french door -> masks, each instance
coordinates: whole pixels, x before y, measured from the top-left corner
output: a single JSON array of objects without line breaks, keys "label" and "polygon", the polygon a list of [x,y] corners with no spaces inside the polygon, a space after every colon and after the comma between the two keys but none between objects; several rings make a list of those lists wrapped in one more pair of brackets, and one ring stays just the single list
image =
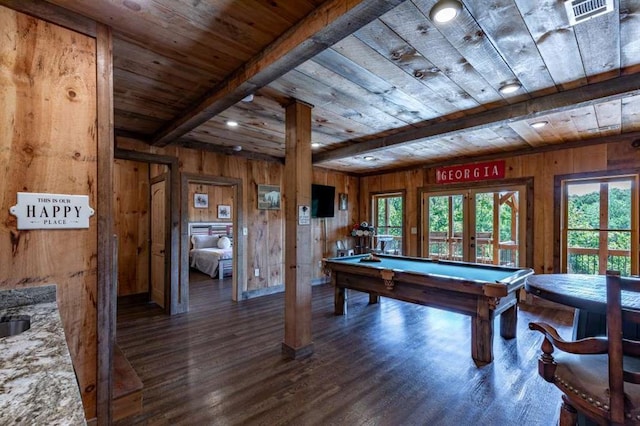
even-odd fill
[{"label": "french door", "polygon": [[449,191],[427,192],[422,195],[422,257],[512,266],[524,266],[526,255],[526,189],[523,184],[510,187],[489,187]]}]

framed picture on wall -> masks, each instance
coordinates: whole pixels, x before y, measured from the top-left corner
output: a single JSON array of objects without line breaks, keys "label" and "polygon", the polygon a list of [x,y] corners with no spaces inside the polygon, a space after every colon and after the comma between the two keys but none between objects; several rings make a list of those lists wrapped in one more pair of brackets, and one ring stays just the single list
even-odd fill
[{"label": "framed picture on wall", "polygon": [[199,193],[195,193],[194,196],[194,207],[197,208],[208,208],[209,203],[208,202],[208,194]]},{"label": "framed picture on wall", "polygon": [[340,193],[339,196],[339,210],[347,210],[348,208],[348,195],[345,193]]},{"label": "framed picture on wall", "polygon": [[217,208],[217,217],[220,219],[230,219],[231,217],[231,206],[229,205],[218,205]]},{"label": "framed picture on wall", "polygon": [[258,185],[258,209],[266,209],[279,210],[280,206],[281,194],[279,185]]}]

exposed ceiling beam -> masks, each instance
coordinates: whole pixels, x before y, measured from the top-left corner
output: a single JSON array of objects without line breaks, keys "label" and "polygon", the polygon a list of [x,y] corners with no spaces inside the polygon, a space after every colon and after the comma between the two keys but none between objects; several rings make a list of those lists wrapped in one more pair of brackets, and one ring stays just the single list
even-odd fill
[{"label": "exposed ceiling beam", "polygon": [[209,90],[193,105],[181,115],[161,128],[151,139],[151,145],[165,146],[238,102],[245,97],[278,78],[294,68],[385,13],[405,0],[328,0],[218,84]]},{"label": "exposed ceiling beam", "polygon": [[532,99],[457,119],[443,122],[432,120],[424,122],[405,131],[387,136],[360,142],[350,140],[349,145],[329,151],[323,152],[313,155],[313,164],[359,155],[368,152],[383,150],[393,146],[408,144],[419,140],[423,142],[431,138],[441,138],[454,133],[467,130],[475,130],[509,123],[526,119],[534,119],[545,115],[619,99],[626,97],[640,94],[640,73],[638,73],[597,83],[582,87]]}]

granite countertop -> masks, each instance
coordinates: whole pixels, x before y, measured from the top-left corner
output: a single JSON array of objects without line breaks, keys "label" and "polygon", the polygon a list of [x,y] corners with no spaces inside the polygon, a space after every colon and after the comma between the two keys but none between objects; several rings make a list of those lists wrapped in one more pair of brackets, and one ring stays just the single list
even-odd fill
[{"label": "granite countertop", "polygon": [[13,424],[82,425],[86,424],[81,397],[66,341],[56,301],[56,285],[0,291],[0,317],[29,315],[31,319],[31,328],[18,335],[0,338],[0,424]]}]

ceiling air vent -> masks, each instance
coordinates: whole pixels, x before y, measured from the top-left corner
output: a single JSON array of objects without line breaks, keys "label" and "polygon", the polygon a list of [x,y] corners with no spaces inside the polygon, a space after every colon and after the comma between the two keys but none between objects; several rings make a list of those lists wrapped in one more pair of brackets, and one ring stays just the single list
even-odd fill
[{"label": "ceiling air vent", "polygon": [[570,25],[573,25],[607,13],[614,10],[613,0],[568,0],[564,2]]}]

